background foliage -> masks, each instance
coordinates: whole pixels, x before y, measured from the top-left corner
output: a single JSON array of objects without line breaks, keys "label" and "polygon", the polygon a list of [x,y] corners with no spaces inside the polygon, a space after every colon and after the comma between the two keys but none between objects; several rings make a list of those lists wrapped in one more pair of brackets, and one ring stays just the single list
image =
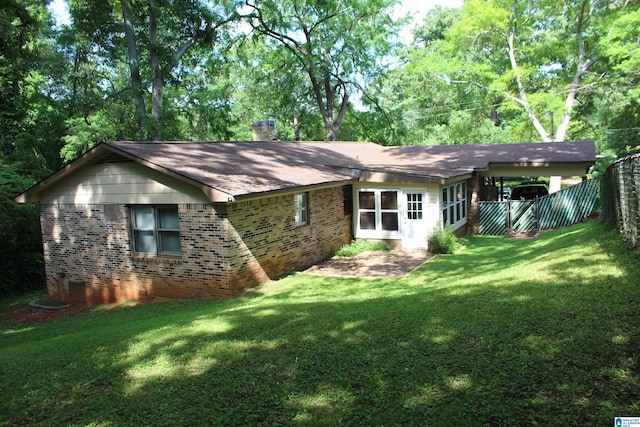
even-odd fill
[{"label": "background foliage", "polygon": [[1,261],[17,273],[6,275],[2,293],[31,287],[32,273],[40,253],[36,239],[38,228],[36,208],[15,205],[14,196],[103,140],[250,140],[252,120],[276,119],[277,138],[291,140],[367,140],[387,145],[504,143],[549,140],[595,139],[601,154],[626,155],[640,151],[640,96],[637,40],[640,26],[640,3],[619,0],[465,1],[460,9],[436,7],[413,26],[410,40],[397,35],[409,19],[392,14],[399,0],[284,0],[279,2],[140,0],[68,1],[69,23],[56,22],[45,0],[5,0],[0,13],[0,224],[7,254]]}]

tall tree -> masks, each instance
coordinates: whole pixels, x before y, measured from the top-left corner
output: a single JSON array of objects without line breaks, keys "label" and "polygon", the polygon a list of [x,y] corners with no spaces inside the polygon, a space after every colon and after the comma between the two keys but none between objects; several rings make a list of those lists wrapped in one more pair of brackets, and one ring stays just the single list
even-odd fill
[{"label": "tall tree", "polygon": [[50,17],[44,2],[37,0],[6,0],[0,8],[0,243],[0,269],[3,273],[0,279],[0,296],[44,288],[44,273],[42,265],[42,249],[39,225],[39,208],[35,205],[19,205],[14,200],[15,196],[61,165],[58,154],[64,127],[63,105],[60,88],[56,86],[64,68],[49,36]]},{"label": "tall tree", "polygon": [[[468,0],[463,7],[461,17],[451,28],[447,34],[449,53],[457,60],[455,74],[448,77],[454,81],[465,84],[472,84],[502,96],[506,101],[514,103],[522,109],[542,141],[564,140],[567,135],[577,96],[584,87],[596,83],[599,77],[598,73],[592,73],[594,66],[601,57],[598,51],[600,34],[598,23],[610,11],[613,1],[581,0],[549,0],[534,3],[516,0]],[[544,126],[542,117],[556,117],[557,127]]]},{"label": "tall tree", "polygon": [[384,70],[384,65],[381,61],[390,51],[389,37],[396,31],[389,13],[398,0],[330,0],[326,1],[302,0],[268,0],[262,1],[246,0],[245,4],[251,11],[249,19],[255,31],[287,49],[296,60],[298,67],[308,76],[310,87],[323,120],[327,141],[337,140],[340,128],[347,113],[351,96],[355,94],[366,95],[366,83]]},{"label": "tall tree", "polygon": [[602,51],[608,61],[607,66],[610,77],[602,87],[596,88],[593,98],[593,102],[587,106],[591,121],[597,124],[596,130],[600,132],[600,140],[607,142],[608,147],[615,153],[622,156],[640,152],[640,46],[637,42],[640,38],[640,3],[631,1],[627,6],[616,11],[607,24],[607,30]]},{"label": "tall tree", "polygon": [[[237,19],[234,0],[212,3],[200,0],[186,2],[175,0],[113,0],[109,2],[97,2],[78,0],[70,4],[75,28],[88,34],[105,34],[95,42],[110,71],[119,70],[119,61],[125,55],[128,72],[128,85],[135,108],[139,139],[161,140],[162,136],[165,88],[170,87],[179,87],[182,78],[188,71],[197,73],[204,67],[213,49],[227,33],[224,26]],[[116,93],[124,89],[117,88]]]},{"label": "tall tree", "polygon": [[11,1],[4,2],[0,13],[0,165],[16,162],[24,162],[27,171],[35,176],[40,176],[42,170],[46,171],[59,166],[57,155],[61,133],[59,113],[62,106],[57,97],[51,93],[54,89],[47,83],[57,79],[60,72],[60,59],[47,35],[49,26],[49,14],[42,1]]},{"label": "tall tree", "polygon": [[[544,0],[535,2],[519,0],[466,0],[459,16],[446,32],[444,41],[430,48],[420,60],[428,63],[431,70],[447,83],[470,88],[481,88],[493,102],[486,106],[487,111],[497,105],[497,109],[489,114],[513,112],[517,109],[522,112],[521,126],[530,128],[541,141],[560,141],[581,136],[588,128],[572,121],[577,101],[589,93],[588,89],[600,83],[606,72],[603,66],[601,47],[606,24],[613,12],[625,4],[614,0]],[[559,189],[559,178],[551,182],[552,190]],[[525,132],[520,138],[525,139],[529,133]]]},{"label": "tall tree", "polygon": [[508,132],[491,113],[496,102],[496,96],[475,86],[453,84],[448,72],[455,73],[445,67],[452,62],[445,59],[444,48],[445,35],[454,22],[459,19],[460,9],[452,8],[434,7],[426,15],[423,22],[413,29],[414,41],[408,46],[402,46],[397,53],[400,66],[388,73],[376,83],[376,96],[380,101],[387,116],[392,122],[393,132],[387,131],[378,137],[391,144],[412,145],[428,144],[433,145],[466,144],[481,142],[502,142],[508,139]]},{"label": "tall tree", "polygon": [[270,40],[260,37],[254,37],[245,40],[234,47],[230,60],[233,65],[233,71],[230,76],[235,90],[232,95],[233,113],[237,120],[238,125],[236,137],[242,139],[252,138],[249,125],[253,121],[272,119],[276,120],[276,135],[278,139],[297,140],[311,140],[324,139],[325,135],[320,116],[315,105],[313,92],[308,84],[308,78],[297,65],[296,58],[281,45],[274,45]]},{"label": "tall tree", "polygon": [[[149,0],[147,5],[137,5],[139,14],[145,17],[147,22],[139,22],[140,26],[148,29],[148,38],[145,42],[150,64],[151,96],[151,118],[152,122],[150,140],[161,140],[163,88],[173,71],[181,62],[187,53],[196,45],[205,46],[210,45],[219,36],[218,31],[226,24],[236,19],[233,3],[224,5],[221,2],[212,7],[210,3],[194,1],[188,2],[169,0]],[[139,57],[140,32],[137,36],[132,10],[133,0],[120,0],[124,24],[132,86],[136,95],[136,108],[139,116],[138,121],[142,129],[146,121],[146,109],[144,118],[142,114],[145,100],[140,96]]]}]

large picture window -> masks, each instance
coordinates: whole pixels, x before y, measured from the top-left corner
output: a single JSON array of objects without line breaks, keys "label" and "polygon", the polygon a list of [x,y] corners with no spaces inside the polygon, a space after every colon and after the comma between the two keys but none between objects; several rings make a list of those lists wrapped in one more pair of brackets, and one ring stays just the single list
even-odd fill
[{"label": "large picture window", "polygon": [[398,190],[360,190],[358,193],[358,225],[360,230],[390,231],[393,232],[399,230],[398,197]]},{"label": "large picture window", "polygon": [[443,224],[449,224],[453,226],[466,221],[467,213],[467,193],[466,182],[463,182],[442,188],[442,216]]},{"label": "large picture window", "polygon": [[181,253],[178,210],[176,206],[134,206],[131,208],[132,218],[133,240],[133,247],[134,253],[175,256]]}]

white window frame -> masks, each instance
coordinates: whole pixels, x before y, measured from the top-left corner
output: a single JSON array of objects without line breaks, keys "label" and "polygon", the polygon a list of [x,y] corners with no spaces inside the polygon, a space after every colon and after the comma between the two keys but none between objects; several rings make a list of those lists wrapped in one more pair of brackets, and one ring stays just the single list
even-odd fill
[{"label": "white window frame", "polygon": [[425,195],[424,190],[416,190],[414,191],[409,190],[402,192],[406,200],[406,210],[404,213],[404,217],[408,220],[423,220],[425,207]]},{"label": "white window frame", "polygon": [[[399,189],[395,188],[358,188],[357,191],[354,191],[355,195],[356,208],[354,217],[354,221],[356,226],[356,237],[363,238],[398,239],[402,237],[401,222],[402,216],[401,201],[404,193]],[[382,209],[382,192],[396,192],[396,205],[394,209]],[[382,220],[383,214],[388,214],[395,213],[397,220],[397,230],[382,230],[383,222]],[[374,209],[365,209],[360,206],[360,193],[369,192],[374,193]],[[361,213],[374,213],[374,229],[365,229],[361,228],[360,217]]]},{"label": "white window frame", "polygon": [[468,214],[467,197],[467,181],[461,181],[441,188],[441,216],[443,225],[448,223],[452,229],[456,229],[467,223]]},{"label": "white window frame", "polygon": [[299,193],[294,195],[295,226],[301,226],[309,224],[308,205],[308,193]]},{"label": "white window frame", "polygon": [[[131,249],[134,255],[146,255],[176,257],[180,256],[182,252],[181,246],[178,251],[166,250],[163,247],[163,235],[170,235],[177,236],[180,247],[179,213],[177,205],[134,205],[130,207],[131,221]],[[161,227],[161,220],[160,211],[169,211],[167,210],[175,211],[177,228],[171,227]],[[141,212],[143,210],[151,210],[153,224],[145,225],[139,224],[137,212]],[[144,232],[147,237],[151,237],[153,241],[153,250],[145,250],[140,248],[141,242],[140,234]]]}]

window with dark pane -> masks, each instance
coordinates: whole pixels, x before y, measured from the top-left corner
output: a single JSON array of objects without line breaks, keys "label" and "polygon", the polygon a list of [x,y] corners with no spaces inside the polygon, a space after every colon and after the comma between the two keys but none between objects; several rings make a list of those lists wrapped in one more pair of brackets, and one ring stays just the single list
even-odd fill
[{"label": "window with dark pane", "polygon": [[452,225],[464,221],[467,216],[467,185],[465,181],[442,188],[442,212],[443,224],[448,223]]},{"label": "window with dark pane", "polygon": [[372,191],[360,191],[359,194],[359,208],[362,209],[375,209],[375,193]]},{"label": "window with dark pane", "polygon": [[365,230],[375,230],[376,226],[376,222],[375,219],[376,217],[375,212],[360,212],[359,217],[359,221],[360,229]]},{"label": "window with dark pane", "polygon": [[398,206],[397,199],[397,191],[381,191],[381,209],[386,210],[397,210]]},{"label": "window with dark pane", "polygon": [[395,231],[399,230],[398,190],[360,190],[358,193],[358,215],[359,221],[358,225],[360,230]]},{"label": "window with dark pane", "polygon": [[395,231],[399,230],[398,224],[399,224],[397,212],[382,212],[382,230],[389,231]]},{"label": "window with dark pane", "polygon": [[160,255],[179,255],[181,252],[179,226],[179,219],[177,206],[133,206],[131,209],[132,214],[133,244],[133,251],[136,253]]}]

